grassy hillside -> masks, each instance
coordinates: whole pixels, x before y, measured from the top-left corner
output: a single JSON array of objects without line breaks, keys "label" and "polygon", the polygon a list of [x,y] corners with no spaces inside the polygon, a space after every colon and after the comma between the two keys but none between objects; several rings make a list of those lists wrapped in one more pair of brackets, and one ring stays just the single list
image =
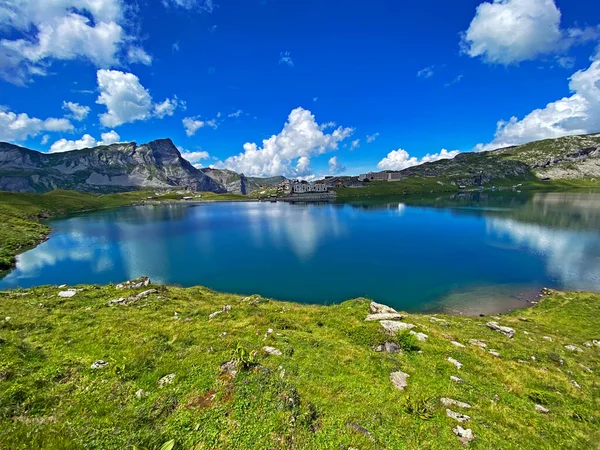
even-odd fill
[{"label": "grassy hillside", "polygon": [[[0,346],[0,449],[53,448],[155,449],[173,439],[176,449],[339,449],[462,448],[452,429],[459,425],[475,433],[470,448],[534,449],[547,448],[575,449],[596,448],[600,434],[600,398],[599,394],[600,348],[591,341],[600,337],[600,295],[550,292],[536,307],[493,319],[414,315],[402,319],[429,337],[423,343],[405,331],[395,336],[385,334],[379,322],[365,322],[370,302],[359,299],[332,306],[310,306],[214,292],[201,287],[185,289],[153,285],[131,291],[109,286],[80,286],[72,298],[59,298],[60,288],[46,287],[0,294]],[[157,291],[126,306],[108,306],[108,300],[131,296],[151,287]],[[513,339],[485,326],[491,319],[516,330]],[[389,375],[399,370],[409,375],[405,391],[393,386]],[[393,341],[403,350],[397,353],[375,352],[374,346]],[[446,408],[471,417],[462,424],[447,416]],[[468,403],[471,408],[441,405],[441,397]],[[232,308],[209,320],[210,313],[223,310],[225,304]],[[99,359],[109,364],[99,369],[90,368]],[[485,349],[470,343],[471,338],[485,342]],[[447,360],[449,356],[464,365],[459,369]],[[536,411],[536,404],[549,410],[547,414]],[[574,344],[580,351],[564,348]]]},{"label": "grassy hillside", "polygon": [[[48,235],[50,230],[47,225],[43,223],[43,219],[83,211],[110,208],[126,205],[133,204],[152,196],[159,201],[179,200],[182,194],[168,193],[157,196],[153,192],[135,191],[124,193],[104,195],[87,194],[73,191],[60,191],[56,190],[45,194],[36,194],[0,192],[0,271],[10,268],[15,261],[14,257],[18,253],[37,244]],[[210,193],[202,193],[201,201],[219,200],[239,200],[245,197],[232,194],[216,194]]]}]

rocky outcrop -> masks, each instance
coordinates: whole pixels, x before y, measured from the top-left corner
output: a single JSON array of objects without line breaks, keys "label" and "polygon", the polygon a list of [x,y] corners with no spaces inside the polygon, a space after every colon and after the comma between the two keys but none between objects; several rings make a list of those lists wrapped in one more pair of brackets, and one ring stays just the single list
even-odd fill
[{"label": "rocky outcrop", "polygon": [[282,176],[278,176],[265,178],[253,177],[247,177],[243,174],[239,174],[233,171],[225,169],[203,168],[201,171],[225,187],[229,193],[233,193],[246,195],[263,188],[276,186],[283,182],[286,178]]},{"label": "rocky outcrop", "polygon": [[115,192],[147,188],[156,189],[178,187],[196,191],[227,192],[225,187],[194,167],[183,157],[170,139],[162,139],[139,145],[132,143],[122,143],[79,150],[57,153],[43,153],[5,143],[0,143],[0,189],[21,192],[44,192],[56,189],[67,189],[91,192]]}]

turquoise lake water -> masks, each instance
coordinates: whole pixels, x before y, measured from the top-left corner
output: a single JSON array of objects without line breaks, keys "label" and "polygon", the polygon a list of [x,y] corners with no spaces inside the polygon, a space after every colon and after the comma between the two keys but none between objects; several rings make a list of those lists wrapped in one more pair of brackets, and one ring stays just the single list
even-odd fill
[{"label": "turquoise lake water", "polygon": [[600,194],[517,194],[507,195],[466,195],[407,202],[388,200],[367,201],[348,204],[218,203],[194,205],[180,204],[132,207],[86,214],[51,222],[53,231],[48,241],[18,256],[17,268],[0,281],[0,289],[50,284],[111,283],[146,275],[156,282],[186,286],[203,285],[217,290],[308,303],[333,303],[364,296],[406,311],[491,312],[520,306],[544,286],[565,289],[600,291]]}]

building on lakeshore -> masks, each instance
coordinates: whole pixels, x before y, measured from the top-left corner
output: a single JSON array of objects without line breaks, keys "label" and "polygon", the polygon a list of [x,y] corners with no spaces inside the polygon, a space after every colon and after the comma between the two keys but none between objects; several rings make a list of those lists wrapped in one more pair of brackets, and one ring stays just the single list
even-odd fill
[{"label": "building on lakeshore", "polygon": [[400,172],[388,171],[384,171],[382,172],[371,172],[364,174],[360,174],[358,178],[359,181],[398,181],[403,179],[403,178]]},{"label": "building on lakeshore", "polygon": [[326,184],[318,183],[308,184],[310,183],[305,183],[299,182],[301,183],[294,183],[290,185],[292,194],[317,193],[324,193],[328,192],[329,188]]}]

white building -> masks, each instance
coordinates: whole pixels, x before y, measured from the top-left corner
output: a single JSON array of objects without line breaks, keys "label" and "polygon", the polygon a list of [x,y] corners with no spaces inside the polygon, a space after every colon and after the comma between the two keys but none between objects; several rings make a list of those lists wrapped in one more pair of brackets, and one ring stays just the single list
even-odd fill
[{"label": "white building", "polygon": [[291,186],[291,193],[295,194],[306,193],[324,193],[328,192],[328,186],[324,184],[318,183],[313,184],[303,183],[292,183]]}]

